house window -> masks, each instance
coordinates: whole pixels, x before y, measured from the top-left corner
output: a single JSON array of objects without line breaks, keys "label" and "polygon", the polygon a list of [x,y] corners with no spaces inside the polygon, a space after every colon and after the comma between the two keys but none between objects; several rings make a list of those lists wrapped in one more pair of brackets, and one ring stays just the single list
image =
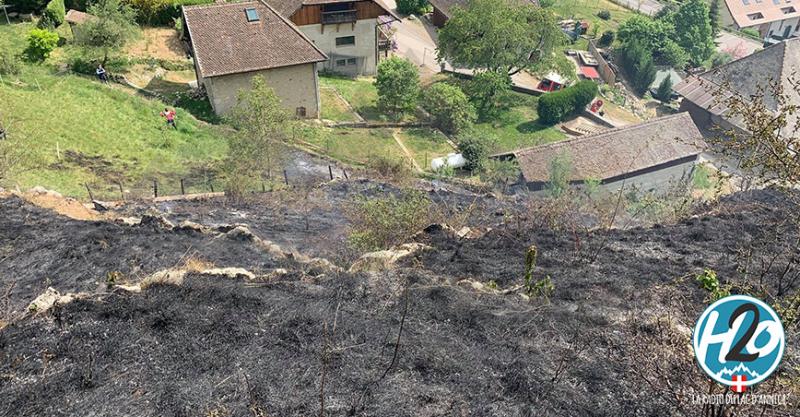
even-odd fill
[{"label": "house window", "polygon": [[795,11],[796,11],[794,7],[787,7],[780,9],[782,10],[784,14],[788,14],[795,13]]},{"label": "house window", "polygon": [[335,41],[336,42],[336,46],[342,46],[355,45],[355,36],[347,36],[343,37],[337,37]]},{"label": "house window", "polygon": [[256,9],[254,8],[246,8],[245,11],[248,22],[255,22],[260,20]]},{"label": "house window", "polygon": [[347,61],[347,65],[356,65],[356,58],[348,58]]},{"label": "house window", "polygon": [[296,110],[296,116],[299,117],[306,117],[306,108],[304,107],[297,107]]},{"label": "house window", "polygon": [[748,17],[749,19],[754,20],[763,19],[764,17],[762,13],[758,12],[758,13],[749,14]]},{"label": "house window", "polygon": [[347,63],[346,59],[338,59],[340,60],[336,60],[336,66],[346,66],[347,64]]}]

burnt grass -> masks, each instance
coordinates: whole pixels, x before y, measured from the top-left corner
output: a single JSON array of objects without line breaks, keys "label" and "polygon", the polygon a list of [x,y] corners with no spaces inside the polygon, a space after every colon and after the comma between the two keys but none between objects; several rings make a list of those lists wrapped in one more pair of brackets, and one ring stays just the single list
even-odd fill
[{"label": "burnt grass", "polygon": [[[114,289],[58,307],[47,313],[15,320],[0,332],[0,416],[288,416],[293,415],[426,416],[634,416],[701,415],[702,407],[675,400],[669,386],[707,390],[709,386],[687,349],[688,330],[705,307],[707,294],[694,284],[693,274],[712,267],[725,282],[742,284],[761,279],[774,292],[785,260],[793,256],[798,232],[784,223],[791,209],[777,192],[763,191],[737,195],[675,225],[587,233],[499,225],[477,239],[461,239],[446,230],[432,228],[414,238],[433,247],[389,272],[374,275],[342,273],[301,274],[284,279],[247,283],[237,280],[189,276],[183,286],[155,285],[136,295]],[[150,271],[174,264],[191,247],[215,262],[266,271],[279,265],[242,242],[158,229],[72,221],[14,199],[2,200],[0,275],[3,284],[26,277],[15,296],[29,301],[45,276],[58,289],[91,287],[107,271],[134,267]],[[494,281],[502,290],[522,283],[524,253],[532,243],[539,249],[536,279],[549,275],[556,288],[551,300],[477,290],[460,280]],[[791,326],[780,377],[798,379],[797,329]],[[789,416],[797,410],[791,406],[733,410],[735,415]],[[663,328],[659,321],[667,316],[676,324]],[[747,266],[739,253],[749,248]],[[280,267],[299,268],[285,260]],[[111,244],[95,244],[99,237]]]}]

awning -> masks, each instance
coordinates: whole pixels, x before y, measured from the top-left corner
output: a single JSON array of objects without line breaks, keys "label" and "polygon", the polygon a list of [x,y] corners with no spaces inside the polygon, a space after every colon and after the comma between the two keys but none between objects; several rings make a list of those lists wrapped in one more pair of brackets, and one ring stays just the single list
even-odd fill
[{"label": "awning", "polygon": [[594,67],[588,66],[581,66],[580,69],[583,76],[590,79],[599,79],[600,77],[598,72]]}]

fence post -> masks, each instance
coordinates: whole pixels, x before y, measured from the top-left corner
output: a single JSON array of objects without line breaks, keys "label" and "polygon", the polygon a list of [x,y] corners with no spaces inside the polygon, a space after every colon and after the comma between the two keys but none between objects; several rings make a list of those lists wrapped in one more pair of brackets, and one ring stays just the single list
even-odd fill
[{"label": "fence post", "polygon": [[214,189],[213,182],[209,182],[210,189],[212,193],[214,193]]},{"label": "fence post", "polygon": [[261,185],[262,193],[266,193],[265,184],[262,180]]},{"label": "fence post", "polygon": [[181,194],[184,195],[185,193],[184,179],[182,177],[180,180]]},{"label": "fence post", "polygon": [[332,168],[330,164],[328,165],[330,180],[333,180],[334,179],[332,171]]},{"label": "fence post", "polygon": [[158,196],[158,187],[157,180],[154,179],[153,182],[153,186],[154,198],[157,198]]},{"label": "fence post", "polygon": [[350,180],[349,179],[348,175],[345,169],[343,167],[342,170],[344,176],[346,180]]},{"label": "fence post", "polygon": [[289,185],[287,172],[284,168],[283,172],[284,178],[285,179],[285,183],[287,186]]},{"label": "fence post", "polygon": [[118,182],[118,185],[121,196],[122,201],[124,202],[126,201],[122,184],[121,182]]},{"label": "fence post", "polygon": [[89,183],[85,183],[85,186],[87,190],[91,201],[95,201],[93,194],[88,184]]}]

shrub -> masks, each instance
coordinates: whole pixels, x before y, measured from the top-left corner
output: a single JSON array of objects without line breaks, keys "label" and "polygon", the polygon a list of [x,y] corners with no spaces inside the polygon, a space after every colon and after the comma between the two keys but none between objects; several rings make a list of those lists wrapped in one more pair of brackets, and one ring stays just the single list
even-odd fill
[{"label": "shrub", "polygon": [[[82,55],[73,56],[68,61],[68,66],[70,70],[76,73],[95,76],[95,71],[97,67],[102,61],[99,59],[93,59],[82,54]],[[114,57],[108,59],[104,67],[110,74],[124,72],[130,67],[131,63],[127,57]]]},{"label": "shrub", "polygon": [[383,178],[392,180],[395,182],[403,182],[410,179],[413,175],[413,173],[410,166],[406,160],[402,158],[392,158],[385,156],[377,156],[369,160],[367,164],[368,168],[374,170],[377,174]]},{"label": "shrub", "polygon": [[359,250],[368,251],[386,249],[402,242],[428,224],[428,217],[423,214],[429,212],[431,201],[423,192],[415,190],[406,190],[397,195],[390,194],[386,197],[370,198],[363,196],[358,196],[351,206],[345,208],[345,212],[351,225],[348,240],[349,244]]},{"label": "shrub", "polygon": [[7,51],[0,53],[0,75],[16,75],[20,74],[22,66],[20,60],[18,56]]},{"label": "shrub", "polygon": [[455,86],[444,83],[437,83],[430,87],[425,94],[422,105],[432,116],[434,126],[440,129],[446,133],[453,134],[458,132],[469,126],[475,119],[475,110],[461,89]]},{"label": "shrub", "polygon": [[604,31],[600,38],[598,43],[600,47],[605,47],[610,46],[613,42],[615,38],[615,34],[613,31],[607,30],[609,31]]},{"label": "shrub", "polygon": [[570,178],[573,166],[571,158],[569,154],[564,153],[557,155],[550,161],[549,172],[549,181],[547,185],[547,189],[553,198],[558,197],[568,190],[570,183]]},{"label": "shrub", "polygon": [[752,38],[758,39],[762,39],[761,38],[760,32],[756,29],[752,28],[746,28],[741,30],[742,33]]},{"label": "shrub", "polygon": [[377,69],[377,75],[375,83],[378,95],[377,105],[379,109],[394,116],[398,116],[416,109],[419,92],[419,75],[417,67],[407,59],[396,57],[392,57],[380,62]]},{"label": "shrub", "polygon": [[43,13],[38,25],[41,28],[46,28],[53,29],[58,27],[64,23],[66,11],[65,9],[64,0],[51,0],[47,5],[43,12]]},{"label": "shrub", "polygon": [[589,80],[583,80],[574,85],[559,91],[546,94],[539,98],[537,111],[541,122],[550,125],[557,123],[564,120],[571,115],[584,109],[593,99],[596,95],[598,90],[597,84]]},{"label": "shrub", "polygon": [[411,14],[424,14],[428,7],[428,0],[397,0],[397,10],[402,14],[408,15]]},{"label": "shrub", "polygon": [[507,102],[507,98],[511,88],[511,78],[505,73],[490,71],[485,71],[477,73],[468,83],[465,90],[470,100],[474,104],[480,120],[486,121],[496,118],[499,114],[506,106]]},{"label": "shrub", "polygon": [[24,52],[30,61],[41,62],[48,58],[50,54],[57,46],[60,37],[55,33],[45,29],[32,29],[28,36],[28,45]]},{"label": "shrub", "polygon": [[715,68],[725,64],[733,60],[733,56],[727,52],[718,52],[713,55],[711,64],[712,68]]},{"label": "shrub", "polygon": [[603,20],[608,20],[611,18],[611,14],[609,10],[602,10],[597,13],[597,15],[598,17]]},{"label": "shrub", "polygon": [[672,84],[671,77],[668,76],[663,79],[658,88],[656,92],[656,98],[661,101],[665,103],[671,102],[672,90]]},{"label": "shrub", "polygon": [[478,138],[472,135],[470,135],[460,139],[458,143],[458,149],[466,161],[465,167],[464,168],[472,171],[481,172],[484,168],[488,157],[489,151],[488,141],[483,138]]}]

